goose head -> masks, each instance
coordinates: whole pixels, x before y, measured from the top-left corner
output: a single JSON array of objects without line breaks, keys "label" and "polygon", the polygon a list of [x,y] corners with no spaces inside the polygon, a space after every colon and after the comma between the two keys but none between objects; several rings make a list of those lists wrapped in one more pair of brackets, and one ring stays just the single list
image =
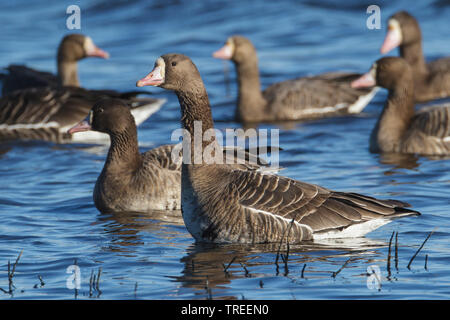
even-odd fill
[{"label": "goose head", "polygon": [[223,47],[213,53],[213,57],[220,59],[231,60],[236,63],[240,63],[245,62],[245,60],[252,56],[256,56],[256,50],[251,41],[243,36],[235,35],[236,36],[229,37]]},{"label": "goose head", "polygon": [[112,135],[119,135],[127,132],[131,129],[136,130],[134,118],[131,113],[130,108],[126,103],[119,99],[104,98],[96,102],[90,111],[86,119],[80,122],[68,130],[68,133],[72,134],[76,132],[89,131],[89,130],[96,131]]},{"label": "goose head", "polygon": [[58,58],[60,61],[75,62],[84,58],[89,57],[98,57],[106,59],[109,58],[109,54],[105,51],[96,46],[91,38],[87,36],[80,34],[71,34],[64,37],[61,42],[58,51]]},{"label": "goose head", "polygon": [[384,54],[402,45],[408,45],[416,42],[421,40],[421,33],[419,25],[415,18],[405,11],[400,11],[390,17],[388,21],[388,31],[386,35],[385,39],[380,50],[382,54]]},{"label": "goose head", "polygon": [[203,86],[201,77],[199,71],[190,58],[182,54],[172,53],[163,55],[156,60],[153,70],[146,76],[136,83],[137,87],[150,86],[154,86],[163,88],[168,90],[179,91],[179,92],[189,90],[194,91],[198,88],[202,88]]},{"label": "goose head", "polygon": [[377,86],[385,88],[389,90],[395,89],[400,84],[406,82],[411,81],[412,77],[412,72],[408,63],[403,58],[397,57],[385,57],[376,61],[368,72],[351,83],[352,88],[359,88]]}]

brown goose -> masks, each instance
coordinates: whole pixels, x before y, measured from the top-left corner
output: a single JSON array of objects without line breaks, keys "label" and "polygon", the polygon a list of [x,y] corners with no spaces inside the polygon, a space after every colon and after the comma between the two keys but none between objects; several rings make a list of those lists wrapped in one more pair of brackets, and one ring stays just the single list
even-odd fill
[{"label": "brown goose", "polygon": [[89,120],[81,122],[69,130],[69,134],[91,130],[108,134],[111,140],[111,144],[104,167],[95,185],[93,196],[95,205],[100,212],[146,212],[150,210],[165,210],[180,209],[180,171],[181,161],[175,164],[171,159],[172,146],[162,146],[141,154],[138,147],[137,132],[135,121],[128,107],[122,100],[114,99],[103,99],[95,103],[89,114]]},{"label": "brown goose", "polygon": [[[285,240],[292,243],[323,238],[360,236],[390,221],[394,218],[420,214],[405,207],[409,204],[394,200],[381,200],[354,193],[336,192],[314,185],[273,174],[269,174],[235,165],[195,163],[191,160],[191,164],[183,162],[181,181],[181,202],[183,218],[187,229],[197,241],[225,243],[229,242],[252,243],[275,242]],[[167,54],[158,58],[151,73],[137,82],[138,86],[152,85],[175,91],[180,104],[182,125],[193,137],[195,121],[201,121],[203,132],[214,127],[208,96],[200,75],[196,67],[188,57],[180,54]],[[207,149],[214,140],[203,141],[202,151]],[[195,150],[193,140],[191,150]],[[193,151],[191,157],[195,156]]]},{"label": "brown goose", "polygon": [[57,54],[57,75],[48,72],[40,71],[21,65],[11,65],[7,67],[8,73],[3,76],[3,83],[2,94],[5,95],[13,91],[27,88],[49,86],[73,86],[80,87],[77,69],[77,62],[82,59],[88,57],[95,57],[108,58],[109,54],[96,46],[90,37],[79,34],[70,34],[63,38],[59,46]]},{"label": "brown goose", "polygon": [[87,143],[109,141],[109,137],[105,134],[96,132],[82,132],[71,135],[67,133],[68,129],[86,117],[95,102],[102,97],[114,97],[122,99],[129,105],[138,125],[148,118],[151,114],[157,111],[165,101],[164,99],[144,98],[137,98],[135,93],[120,93],[112,91],[90,90],[74,87],[43,87],[17,90],[0,99],[0,140],[42,140],[60,143],[73,142]]},{"label": "brown goose", "polygon": [[277,121],[289,120],[310,119],[336,115],[361,112],[376,93],[376,89],[368,90],[357,90],[350,87],[350,82],[360,76],[359,74],[343,73],[329,73],[317,76],[305,77],[273,84],[261,92],[261,88],[258,67],[257,53],[252,43],[247,38],[240,36],[233,36],[228,39],[224,47],[214,53],[213,57],[232,60],[236,67],[239,90],[236,114],[236,120],[246,122]]},{"label": "brown goose", "polygon": [[450,104],[424,108],[415,114],[414,107],[414,75],[409,64],[404,59],[396,57],[386,57],[375,62],[370,71],[352,83],[352,87],[371,87],[375,85],[388,89],[389,93],[387,101],[377,123],[372,132],[370,140],[370,152],[391,152],[430,155],[450,155]]},{"label": "brown goose", "polygon": [[400,56],[406,60],[410,65],[412,69],[414,78],[415,88],[414,94],[416,102],[422,102],[450,96],[450,57],[442,58],[426,64],[422,48],[422,39],[420,27],[416,19],[405,11],[400,11],[390,17],[388,21],[388,31],[381,48],[381,53],[386,53],[399,46]]}]

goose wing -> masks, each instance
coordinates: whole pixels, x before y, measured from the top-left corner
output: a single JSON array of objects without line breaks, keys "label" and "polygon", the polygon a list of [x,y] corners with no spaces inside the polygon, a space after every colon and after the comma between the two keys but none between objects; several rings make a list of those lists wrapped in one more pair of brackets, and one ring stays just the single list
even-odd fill
[{"label": "goose wing", "polygon": [[171,157],[174,150],[177,145],[164,145],[152,149],[148,151],[143,154],[144,158],[152,162],[158,164],[162,168],[176,171],[180,170],[182,164],[181,151],[178,152],[179,158]]},{"label": "goose wing", "polygon": [[432,106],[419,110],[413,119],[411,126],[414,130],[418,130],[428,136],[432,136],[438,138],[443,139],[447,138],[450,139],[450,104],[446,104],[438,106]]},{"label": "goose wing", "polygon": [[370,197],[354,193],[335,192],[319,186],[272,174],[264,174],[253,171],[235,170],[230,173],[230,187],[236,200],[241,206],[252,209],[256,212],[263,212],[270,215],[287,219],[310,227],[314,233],[337,229],[342,229],[354,224],[381,218],[393,218],[408,215],[419,214],[415,211],[407,209],[408,203],[392,200],[380,200]]},{"label": "goose wing", "polygon": [[10,93],[16,90],[21,90],[34,87],[54,86],[58,86],[59,82],[58,78],[54,74],[47,72],[41,71],[27,67],[23,65],[11,65],[6,68],[7,72],[2,76],[3,80],[2,94],[5,95]]},{"label": "goose wing", "polygon": [[50,88],[32,88],[23,90],[16,91],[4,97],[0,101],[0,123],[9,125],[18,124],[44,124],[57,119],[63,108],[72,96],[71,92],[67,90],[61,90]]},{"label": "goose wing", "polygon": [[[373,96],[376,92],[376,88],[367,88],[359,89],[351,88],[350,84],[352,80],[356,78],[358,74],[340,73],[330,73],[317,76],[299,78],[282,82],[270,86],[262,93],[275,114],[280,114],[288,113],[290,118],[318,114],[333,113],[360,112]],[[367,96],[367,100],[362,98]]]},{"label": "goose wing", "polygon": [[[182,143],[171,145],[163,145],[152,149],[144,153],[145,158],[150,159],[163,168],[171,170],[180,170],[182,163]],[[269,164],[264,160],[248,151],[233,147],[225,147],[222,149],[225,159],[230,156],[230,151],[232,152],[231,157],[234,157],[233,162],[237,163],[237,158],[242,159],[243,163],[237,166],[245,170],[269,170],[264,168],[269,167]]]},{"label": "goose wing", "polygon": [[45,87],[41,88],[33,88],[21,90],[17,90],[0,99],[0,139],[5,140],[17,139],[59,141],[70,139],[70,135],[65,132],[65,128],[69,128],[85,118],[95,102],[101,96],[90,93],[86,90],[78,88],[65,87],[61,88],[53,87]]},{"label": "goose wing", "polygon": [[424,100],[431,100],[437,98],[444,98],[450,96],[450,57],[447,57],[432,61],[428,64],[429,74],[429,85],[432,89],[433,94],[429,98]]}]

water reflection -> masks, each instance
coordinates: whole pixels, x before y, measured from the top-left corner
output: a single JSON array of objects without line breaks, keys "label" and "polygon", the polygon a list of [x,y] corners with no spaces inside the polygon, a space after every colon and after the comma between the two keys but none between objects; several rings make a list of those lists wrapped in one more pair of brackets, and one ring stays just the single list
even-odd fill
[{"label": "water reflection", "polygon": [[15,148],[19,149],[19,150],[23,149],[28,151],[28,149],[43,147],[51,147],[55,146],[55,144],[51,142],[42,141],[34,140],[16,140],[12,141],[0,141],[0,159]]},{"label": "water reflection", "polygon": [[[290,245],[289,250],[284,244],[280,247],[279,243],[248,245],[239,245],[235,244],[221,245],[194,243],[187,250],[187,254],[179,260],[185,265],[179,277],[175,277],[175,281],[180,282],[183,288],[195,289],[194,293],[198,298],[215,299],[231,299],[240,298],[227,294],[220,294],[230,285],[233,280],[241,278],[258,278],[263,279],[267,277],[278,276],[291,277],[290,270],[299,270],[305,264],[309,265],[308,278],[329,277],[338,269],[342,259],[351,259],[360,263],[371,263],[376,255],[380,255],[379,249],[387,246],[387,242],[361,238],[343,239],[318,242],[311,242],[299,245]],[[297,272],[292,279],[306,276]],[[281,256],[288,253],[288,258],[286,264]],[[325,264],[328,269],[319,271]],[[265,286],[261,279],[260,286]],[[317,261],[317,268],[313,267]]]},{"label": "water reflection", "polygon": [[444,160],[449,160],[450,156],[421,156],[413,154],[389,153],[384,153],[379,155],[379,161],[381,164],[385,164],[393,166],[384,172],[384,175],[388,176],[397,174],[399,169],[405,169],[417,171],[422,162],[426,159],[427,160],[435,161]]},{"label": "water reflection", "polygon": [[379,155],[379,162],[382,164],[386,164],[392,166],[394,166],[383,173],[388,176],[393,175],[397,173],[396,169],[407,169],[412,170],[418,168],[420,164],[418,156],[413,154],[389,153],[383,153]]},{"label": "water reflection", "polygon": [[0,159],[6,155],[12,148],[12,146],[8,145],[6,145],[0,144]]},{"label": "water reflection", "polygon": [[97,223],[103,224],[104,235],[106,234],[111,238],[107,247],[103,248],[107,251],[118,252],[134,252],[139,246],[144,244],[144,232],[149,233],[158,233],[158,236],[167,240],[171,240],[178,235],[170,226],[172,225],[184,226],[181,211],[177,210],[171,211],[154,210],[144,213],[125,212],[109,214],[100,214]]}]

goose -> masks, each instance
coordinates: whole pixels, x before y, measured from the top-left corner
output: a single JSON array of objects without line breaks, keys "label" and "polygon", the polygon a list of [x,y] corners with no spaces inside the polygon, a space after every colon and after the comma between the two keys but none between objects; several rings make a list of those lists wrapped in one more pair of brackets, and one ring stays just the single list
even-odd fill
[{"label": "goose", "polygon": [[127,100],[132,107],[132,111],[138,125],[144,121],[160,108],[166,99],[142,98],[136,96],[142,93],[149,94],[145,92],[133,91],[121,93],[113,90],[97,90],[77,89],[80,85],[77,72],[77,61],[86,57],[94,57],[109,58],[109,54],[96,46],[90,37],[80,34],[71,34],[64,37],[59,46],[57,56],[58,74],[54,75],[50,73],[36,70],[23,66],[11,65],[7,68],[9,73],[0,76],[3,80],[3,97],[0,101],[0,140],[20,139],[25,140],[44,140],[58,142],[94,143],[109,141],[108,136],[97,132],[84,132],[71,136],[67,134],[67,129],[85,117],[96,100],[103,96],[121,98]]},{"label": "goose", "polygon": [[[103,98],[95,103],[87,118],[68,130],[69,135],[90,131],[101,132],[110,136],[110,146],[104,167],[96,182],[93,195],[95,205],[100,212],[148,212],[152,210],[179,210],[181,205],[181,177],[182,149],[177,145],[166,145],[160,146],[141,154],[138,147],[137,130],[134,118],[128,106],[121,99]],[[244,166],[251,168],[267,167],[263,160],[247,152],[243,152]],[[224,156],[227,156],[227,148],[223,148]]]},{"label": "goose", "polygon": [[235,120],[245,122],[255,122],[312,119],[321,117],[360,113],[376,93],[376,89],[357,90],[350,87],[350,82],[361,75],[350,73],[338,72],[294,79],[273,84],[261,92],[257,54],[255,48],[249,39],[238,35],[228,38],[224,46],[213,54],[214,58],[232,60],[236,67],[238,82],[238,99]]},{"label": "goose", "polygon": [[77,62],[82,59],[88,57],[98,57],[106,59],[109,58],[109,54],[96,46],[90,37],[80,34],[69,34],[62,39],[57,52],[57,75],[48,72],[36,70],[22,65],[10,65],[5,69],[9,72],[2,75],[3,81],[2,94],[5,95],[13,91],[33,87],[56,86],[72,86],[79,87],[80,85],[77,70]]},{"label": "goose", "polygon": [[90,90],[74,87],[39,87],[14,91],[0,99],[0,141],[15,140],[41,140],[59,143],[103,143],[109,141],[108,135],[98,132],[83,132],[72,134],[67,133],[68,129],[86,117],[95,102],[103,97],[113,97],[122,99],[129,105],[138,125],[159,109],[166,99],[144,98],[137,98],[135,92],[119,93],[114,91]]},{"label": "goose", "polygon": [[[406,208],[409,204],[395,200],[381,200],[352,192],[339,192],[272,173],[262,172],[256,168],[248,168],[231,164],[208,164],[204,162],[197,163],[192,159],[181,164],[181,207],[183,219],[187,229],[197,242],[228,243],[264,243],[284,241],[292,243],[330,238],[349,237],[359,237],[399,217],[420,215],[419,212]],[[208,95],[198,69],[189,57],[182,54],[165,54],[157,59],[153,70],[146,76],[137,82],[137,86],[155,86],[174,91],[180,104],[182,127],[192,136],[194,132],[194,124],[200,120],[203,132],[214,127]],[[210,141],[202,141],[202,151],[216,142],[212,136]],[[191,144],[191,151],[196,147]],[[196,156],[191,152],[191,158]]]},{"label": "goose", "polygon": [[93,130],[109,135],[111,145],[103,169],[96,182],[93,194],[94,203],[98,210],[105,213],[118,212],[146,212],[150,210],[173,210],[180,209],[180,178],[181,174],[180,167],[181,163],[173,162],[171,158],[172,146],[167,145],[161,146],[141,154],[138,145],[136,124],[128,106],[120,99],[105,98],[96,102],[89,113],[88,120],[82,121],[68,130],[69,135]]},{"label": "goose", "polygon": [[388,31],[384,41],[380,50],[383,55],[397,47],[399,47],[400,56],[406,60],[412,68],[415,87],[414,96],[416,102],[422,102],[450,96],[450,57],[441,58],[427,63],[425,61],[422,48],[422,38],[419,24],[415,18],[406,11],[400,11],[391,16],[388,21]]},{"label": "goose", "polygon": [[423,108],[416,113],[414,109],[414,76],[411,66],[401,57],[386,57],[378,60],[374,63],[369,72],[353,82],[352,86],[356,88],[365,87],[380,86],[389,90],[387,101],[381,114],[371,134],[370,141],[370,152],[386,152],[416,154],[434,156],[450,155],[450,104],[430,106]]}]

